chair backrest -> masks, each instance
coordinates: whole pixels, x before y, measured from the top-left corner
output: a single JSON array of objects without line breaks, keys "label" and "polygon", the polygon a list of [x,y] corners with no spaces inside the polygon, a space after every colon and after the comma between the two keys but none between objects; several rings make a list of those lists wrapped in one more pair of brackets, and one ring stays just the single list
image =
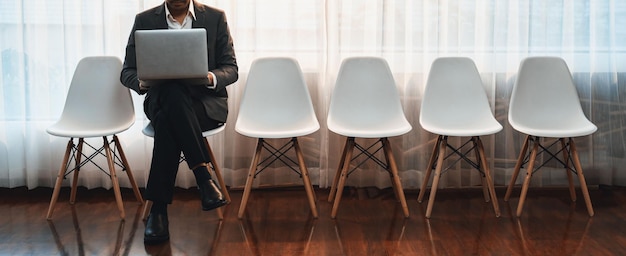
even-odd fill
[{"label": "chair backrest", "polygon": [[545,137],[571,137],[588,135],[594,132],[598,128],[586,118],[582,109],[577,91],[567,64],[563,59],[556,57],[528,57],[521,62],[510,100],[508,120],[513,128],[526,134]]},{"label": "chair backrest", "polygon": [[385,59],[377,57],[351,57],[342,61],[338,75],[331,97],[327,122],[329,130],[342,135],[351,137],[374,138],[397,136],[406,133],[412,129],[404,114],[394,78]]},{"label": "chair backrest", "polygon": [[423,129],[436,134],[456,136],[477,136],[491,134],[501,130],[502,126],[495,120],[478,71],[472,59],[464,57],[443,57],[437,59],[432,63],[421,105],[419,121]]},{"label": "chair backrest", "polygon": [[259,138],[281,138],[296,137],[310,134],[318,130],[320,126],[316,117],[311,99],[300,67],[296,59],[284,57],[268,57],[254,60],[250,68],[236,121],[235,130],[242,135]]},{"label": "chair backrest", "polygon": [[95,56],[83,58],[79,61],[73,75],[63,110],[59,121],[47,130],[54,135],[72,137],[95,137],[115,134],[129,128],[135,122],[135,114],[132,100],[129,89],[123,86],[119,80],[122,64],[119,58],[112,56]]}]

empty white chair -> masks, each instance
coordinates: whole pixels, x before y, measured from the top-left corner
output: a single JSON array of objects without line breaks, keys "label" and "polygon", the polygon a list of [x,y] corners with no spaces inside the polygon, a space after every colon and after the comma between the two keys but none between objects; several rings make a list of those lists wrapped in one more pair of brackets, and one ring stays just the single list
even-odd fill
[{"label": "empty white chair", "polygon": [[[213,171],[225,199],[229,202],[231,201],[223,176],[211,147],[207,139],[212,136],[220,133],[225,130],[225,124],[216,128],[209,130],[203,132],[202,135],[205,139],[205,144],[208,150],[209,155],[210,159],[210,163],[209,169]],[[150,123],[144,127],[142,131],[143,134],[149,137],[154,137],[155,132],[153,127],[151,123]],[[142,217],[143,221],[147,219],[152,203],[150,200],[146,200],[146,203],[143,210]],[[219,219],[223,219],[223,215],[222,208],[216,208]],[[180,162],[185,161],[184,155],[181,154]]]},{"label": "empty white chair", "polygon": [[[511,126],[516,130],[526,135],[513,175],[507,189],[504,200],[508,201],[522,165],[527,164],[527,173],[522,188],[517,210],[517,217],[521,216],[525,199],[532,175],[542,164],[535,168],[537,156],[539,151],[550,155],[549,159],[556,159],[563,165],[568,176],[570,195],[572,200],[576,201],[572,172],[577,174],[589,215],[593,217],[594,213],[578,154],[573,138],[592,134],[597,130],[596,126],[587,119],[581,107],[580,100],[570,72],[565,61],[557,57],[528,57],[521,62],[510,100],[508,120]],[[557,157],[562,153],[563,160]],[[556,150],[551,147],[556,146]]]},{"label": "empty white chair", "polygon": [[[385,59],[377,57],[352,57],[346,59],[342,62],[331,98],[327,120],[327,127],[333,132],[346,137],[346,141],[329,196],[328,201],[334,202],[331,214],[332,219],[336,217],[344,186],[347,178],[352,171],[350,165],[355,147],[390,173],[392,185],[396,196],[402,205],[404,216],[408,217],[409,213],[397,168],[388,137],[400,136],[409,132],[412,128],[404,114],[393,76]],[[371,147],[363,147],[356,142],[356,138],[377,138],[376,144],[380,144],[378,149]],[[379,160],[372,152],[379,151],[381,147],[384,151],[385,161]]]},{"label": "empty white chair", "polygon": [[[271,163],[280,159],[285,163],[284,158],[291,159],[285,154],[291,149],[295,150],[299,171],[289,165],[288,166],[302,177],[312,213],[314,217],[318,216],[314,192],[304,160],[303,154],[298,142],[298,137],[308,135],[317,131],[320,127],[314,111],[311,99],[299,65],[295,59],[279,57],[269,57],[255,60],[251,65],[236,122],[235,129],[239,134],[257,139],[257,145],[246,182],[238,214],[239,219],[243,216],[252,187],[253,179],[266,168],[258,169],[262,163]],[[274,147],[266,142],[266,139],[291,138],[284,147]],[[260,160],[263,149],[267,150],[271,155],[263,161]]]},{"label": "empty white chair", "polygon": [[[446,155],[446,149],[450,148],[455,155],[464,160],[481,173],[484,196],[487,203],[491,199],[496,216],[500,216],[500,212],[491,175],[480,136],[490,135],[499,132],[503,128],[494,117],[478,71],[474,63],[470,58],[460,57],[446,57],[436,59],[432,64],[429,74],[420,110],[419,122],[423,129],[439,136],[438,137],[429,160],[418,198],[418,202],[422,202],[433,167],[435,172],[425,217],[430,218],[439,180],[441,176],[445,159],[454,154]],[[467,141],[456,147],[447,143],[450,136],[461,137],[470,137]],[[472,160],[467,156],[472,150],[477,160]]]},{"label": "empty white chair", "polygon": [[[125,219],[125,213],[115,166],[119,166],[126,172],[138,202],[144,203],[123,150],[117,134],[126,130],[132,126],[135,120],[135,116],[133,104],[129,89],[123,86],[119,80],[122,64],[119,58],[110,56],[96,56],[83,58],[78,64],[74,73],[60,119],[46,130],[51,135],[69,138],[65,153],[55,185],[46,219],[51,219],[53,211],[59,195],[63,179],[73,171],[73,178],[70,199],[70,203],[75,203],[76,190],[80,168],[95,157],[102,155],[106,156],[108,167],[108,174],[111,179],[121,218]],[[84,138],[100,137],[104,140],[102,146],[96,150],[89,156],[84,155],[83,146],[87,145],[91,147]],[[75,167],[68,172],[71,160],[75,162]],[[111,149],[110,144],[115,144],[115,149]],[[79,139],[77,144],[73,143],[75,138]],[[102,168],[96,165],[100,170],[107,172]],[[108,136],[113,136],[109,142]]]}]

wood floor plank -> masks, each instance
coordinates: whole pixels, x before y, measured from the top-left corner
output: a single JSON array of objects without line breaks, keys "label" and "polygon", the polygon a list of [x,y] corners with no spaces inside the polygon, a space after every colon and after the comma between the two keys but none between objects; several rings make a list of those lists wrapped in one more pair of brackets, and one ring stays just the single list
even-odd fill
[{"label": "wood floor plank", "polygon": [[[567,188],[549,189],[534,188],[529,191],[523,215],[519,218],[515,217],[516,197],[507,202],[499,198],[502,215],[499,219],[494,216],[491,204],[483,201],[481,189],[441,189],[438,193],[431,218],[424,218],[427,202],[417,203],[417,191],[405,191],[411,217],[404,218],[401,207],[390,189],[346,188],[336,220],[329,217],[333,205],[326,201],[329,189],[316,189],[319,218],[312,217],[304,188],[257,189],[252,191],[244,217],[240,221],[236,215],[242,194],[240,190],[231,191],[232,203],[225,208],[225,219],[220,221],[215,214],[201,211],[196,189],[177,189],[174,202],[169,208],[171,240],[167,243],[147,246],[143,242],[144,223],[141,219],[141,206],[134,201],[132,189],[122,189],[127,220],[120,220],[112,190],[80,188],[75,206],[68,203],[69,189],[63,188],[52,221],[46,221],[45,216],[52,190],[45,188],[30,190],[24,188],[0,189],[0,255],[626,255],[626,189],[614,187],[591,188],[590,193],[597,215],[589,217],[583,202],[570,202]],[[498,188],[495,193],[503,196],[505,188]]]}]

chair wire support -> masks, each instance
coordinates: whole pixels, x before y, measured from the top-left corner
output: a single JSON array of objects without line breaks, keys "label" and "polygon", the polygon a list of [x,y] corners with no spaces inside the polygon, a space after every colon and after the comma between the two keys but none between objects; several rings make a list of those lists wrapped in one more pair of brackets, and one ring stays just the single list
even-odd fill
[{"label": "chair wire support", "polygon": [[[541,141],[542,137],[527,135],[514,172],[508,185],[504,200],[508,201],[511,195],[514,186],[523,164],[528,164],[525,178],[523,182],[517,208],[517,217],[521,216],[528,189],[530,185],[530,181],[534,173],[547,164],[550,160],[554,159],[564,167],[568,177],[569,191],[572,202],[575,202],[577,198],[574,186],[574,182],[572,172],[578,177],[580,188],[584,198],[588,213],[590,217],[594,216],[594,212],[586,183],[574,141],[571,137],[558,138],[548,146],[541,145]],[[534,166],[540,153],[546,153],[550,155],[550,158],[546,160],[538,167]],[[561,149],[554,153],[549,150],[559,142]],[[559,159],[556,154],[562,153],[563,160]],[[531,158],[526,160],[529,156]]]},{"label": "chair wire support", "polygon": [[[426,173],[418,197],[418,202],[422,203],[426,188],[432,172],[434,169],[435,175],[430,190],[430,194],[428,204],[425,215],[426,218],[430,218],[432,211],[439,179],[443,174],[454,166],[459,161],[464,160],[481,174],[482,178],[483,195],[486,203],[491,201],[494,210],[495,216],[500,217],[500,211],[491,176],[485,157],[484,149],[481,140],[479,136],[472,136],[464,143],[458,147],[454,147],[447,143],[448,136],[444,135],[439,135],[433,150],[431,158],[429,161],[429,169]],[[456,155],[459,156],[451,163],[444,168],[444,161]],[[476,161],[471,160],[468,156],[473,150],[476,155]],[[445,155],[446,149],[450,149],[453,151]],[[466,150],[462,150],[467,147],[471,142],[471,147]]]},{"label": "chair wire support", "polygon": [[[273,163],[278,160],[283,163],[293,171],[297,173],[302,180],[303,180],[308,199],[309,205],[311,209],[311,213],[314,218],[318,218],[318,213],[316,203],[316,198],[309,176],[308,172],[304,163],[304,158],[298,142],[297,137],[292,137],[289,141],[279,148],[270,145],[262,138],[258,138],[257,146],[255,155],[251,165],[244,189],[237,218],[242,219],[244,215],[246,206],[252,187],[252,183],[256,176],[258,175]],[[297,162],[292,159],[286,154],[290,149],[294,149],[299,162]],[[261,161],[260,156],[264,148],[270,155]],[[288,160],[299,167],[301,171],[298,171],[284,159]],[[257,170],[260,166],[264,166],[261,170]]]},{"label": "chair wire support", "polygon": [[[289,141],[279,148],[274,147],[261,138],[260,137],[259,142],[262,146],[270,155],[258,163],[256,167],[262,167],[261,169],[256,171],[254,175],[254,178],[276,161],[280,161],[283,163],[293,171],[298,174],[301,179],[302,177],[302,173],[294,168],[293,165],[298,165],[298,163],[287,155],[286,154],[290,149],[294,148],[297,138],[293,137]],[[287,159],[290,163],[286,162]]]},{"label": "chair wire support", "polygon": [[[115,196],[121,219],[125,219],[125,212],[123,206],[119,184],[115,168],[119,166],[127,175],[131,184],[135,197],[140,204],[144,203],[143,199],[131,171],[128,166],[128,162],[125,157],[116,135],[112,135],[112,139],[109,141],[108,136],[102,136],[103,142],[103,146],[99,148],[93,146],[86,142],[84,138],[79,138],[78,145],[74,143],[74,137],[71,137],[68,142],[64,159],[54,187],[53,193],[46,217],[49,221],[52,217],[53,211],[59,196],[62,180],[67,178],[70,173],[73,173],[73,177],[70,194],[70,204],[74,203],[76,199],[79,172],[81,167],[86,165],[87,163],[91,163],[108,176],[112,183]],[[104,156],[107,160],[109,172],[97,164],[93,159],[97,156]],[[84,144],[95,151],[91,155],[86,155],[83,150]],[[75,164],[74,168],[70,169],[71,162]],[[85,157],[85,159],[80,158]]]},{"label": "chair wire support", "polygon": [[[540,141],[542,137],[532,136],[529,138],[529,142],[533,143],[537,142],[537,144],[540,149],[537,153],[538,156],[544,153],[548,154],[550,157],[542,162],[539,166],[534,167],[532,173],[534,174],[547,164],[550,160],[554,160],[558,162],[566,169],[571,172],[576,173],[575,165],[570,147],[571,143],[570,144],[571,138],[567,138],[567,140],[565,143],[565,138],[560,138],[556,140],[549,145],[545,147]],[[524,159],[521,165],[522,169],[530,160],[532,151],[528,151],[525,155]],[[554,147],[558,142],[562,142],[562,146],[558,151],[552,152],[550,149]],[[567,156],[565,161],[561,159],[556,155],[561,154],[565,151]]]},{"label": "chair wire support", "polygon": [[[359,168],[362,164],[368,160],[372,160],[385,169],[389,174],[395,197],[402,205],[404,215],[407,219],[409,216],[408,208],[402,187],[400,178],[397,171],[397,166],[393,157],[393,153],[388,138],[384,137],[380,138],[368,147],[364,147],[356,142],[356,137],[347,137],[344,147],[339,166],[331,187],[331,190],[329,194],[328,201],[333,203],[333,207],[331,211],[331,218],[335,218],[337,214],[339,203],[341,199],[346,180],[352,172]],[[385,155],[385,162],[374,155],[382,149]],[[352,162],[363,155],[367,158],[352,167]],[[360,151],[356,156],[352,156],[354,149],[358,149]],[[380,147],[376,148],[374,147],[380,144]]]},{"label": "chair wire support", "polygon": [[[359,150],[359,153],[355,156],[351,158],[351,162],[356,160],[359,156],[365,155],[366,159],[363,160],[354,166],[351,170],[347,172],[346,176],[348,176],[355,171],[368,160],[372,160],[381,167],[388,171],[389,171],[389,164],[381,160],[374,155],[384,148],[382,138],[373,143],[373,144],[366,148],[359,144],[355,142],[354,147]],[[372,151],[372,148],[377,145],[379,145],[379,147]]]},{"label": "chair wire support", "polygon": [[[444,157],[444,161],[448,159],[455,155],[459,156],[455,161],[449,164],[446,168],[442,168],[441,173],[443,175],[461,160],[464,160],[474,168],[480,172],[485,177],[485,173],[481,167],[480,162],[475,162],[466,156],[476,149],[476,143],[473,143],[471,147],[464,152],[461,152],[461,149],[465,148],[469,143],[474,141],[476,137],[471,137],[473,138],[468,139],[464,144],[458,147],[451,146],[449,143],[445,145],[452,151]],[[430,169],[435,169],[437,162],[434,162]],[[445,140],[449,136],[444,136]]]},{"label": "chair wire support", "polygon": [[[84,138],[79,138],[78,144],[74,144],[74,138],[71,138],[71,145],[70,158],[65,167],[66,171],[63,178],[67,180],[67,176],[76,171],[80,171],[80,168],[90,163],[91,163],[111,179],[111,174],[95,162],[93,159],[99,155],[106,157],[105,153],[103,152],[105,149],[104,144],[101,148],[97,148],[87,142],[85,142]],[[111,152],[114,160],[113,162],[116,166],[121,168],[122,171],[126,171],[126,167],[122,164],[122,160],[117,152],[117,148],[114,144],[118,143],[117,139],[114,137],[109,143],[105,136],[104,138],[110,146]],[[90,155],[86,155],[82,149],[83,145],[86,145],[95,151]],[[86,158],[83,160],[78,160],[78,154]],[[70,169],[71,163],[75,163],[75,168]]]}]

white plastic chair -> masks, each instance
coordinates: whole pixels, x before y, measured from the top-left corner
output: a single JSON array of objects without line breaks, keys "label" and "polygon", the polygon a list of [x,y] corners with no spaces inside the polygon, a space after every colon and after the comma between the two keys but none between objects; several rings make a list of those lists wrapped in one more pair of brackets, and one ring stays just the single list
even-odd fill
[{"label": "white plastic chair", "polygon": [[[251,65],[236,122],[235,129],[239,134],[257,139],[257,145],[246,182],[238,215],[239,219],[243,216],[252,187],[253,179],[266,168],[258,170],[261,165],[267,166],[277,160],[281,161],[286,164],[302,177],[312,213],[316,219],[318,215],[315,196],[304,160],[303,154],[298,142],[298,137],[311,134],[319,130],[319,124],[315,114],[310,96],[299,65],[295,58],[269,57],[255,60]],[[285,158],[296,164],[285,154],[291,149],[295,149],[299,171],[289,165]],[[292,138],[283,147],[274,147],[265,140],[280,138]],[[272,155],[262,161],[260,159],[263,148]]]},{"label": "white plastic chair", "polygon": [[[116,171],[116,165],[122,168],[128,176],[136,198],[141,203],[144,203],[128,163],[117,134],[130,128],[135,120],[135,116],[133,104],[129,89],[123,86],[119,80],[122,64],[118,57],[106,56],[84,57],[78,64],[74,73],[69,89],[62,114],[59,120],[47,129],[48,133],[55,136],[68,137],[69,139],[59,173],[57,177],[48,212],[46,218],[50,220],[59,195],[63,179],[73,171],[73,178],[70,199],[70,204],[75,202],[78,177],[81,167],[101,154],[107,157],[108,173],[111,179],[121,218],[125,219],[125,213]],[[89,144],[83,139],[93,137],[103,137],[103,146],[97,149]],[[96,151],[88,156],[84,154],[83,149],[84,144],[92,148]],[[75,162],[75,167],[68,172],[71,160]],[[78,145],[74,144],[74,138],[78,138]],[[114,150],[111,149],[110,144],[115,144]],[[104,169],[96,165],[101,170],[106,173]],[[111,142],[107,137],[112,136]]]},{"label": "white plastic chair", "polygon": [[[570,194],[572,201],[576,201],[572,172],[577,173],[589,215],[593,216],[594,212],[573,137],[587,136],[595,132],[598,128],[587,119],[581,107],[580,100],[570,72],[565,61],[557,57],[530,57],[523,60],[520,65],[518,75],[512,93],[509,108],[508,122],[516,130],[527,135],[525,139],[510,182],[507,189],[504,200],[508,201],[521,167],[528,163],[526,177],[523,183],[517,210],[517,217],[521,216],[525,199],[532,175],[536,171],[551,159],[555,159],[564,166],[568,177]],[[539,150],[550,155],[549,159],[535,168],[535,162]],[[551,150],[552,146],[560,147],[557,151]],[[562,152],[563,159],[559,159],[557,155]],[[554,139],[550,144],[546,138]],[[528,155],[528,147],[532,147]]]},{"label": "white plastic chair", "polygon": [[[396,197],[401,203],[405,217],[409,217],[409,213],[397,168],[388,137],[398,136],[408,133],[412,128],[404,114],[393,76],[385,59],[374,57],[352,57],[344,60],[341,64],[334,90],[332,92],[327,121],[328,128],[335,133],[347,137],[340,161],[331,188],[328,201],[334,202],[331,217],[335,219],[346,179],[352,171],[350,165],[355,148],[389,172]],[[364,147],[356,143],[356,138],[374,138],[378,139],[371,147]],[[381,147],[384,151],[385,161],[378,160],[372,152],[379,151]],[[377,149],[372,146],[381,143]]]},{"label": "white plastic chair", "polygon": [[[446,155],[446,149],[450,148],[455,155],[464,160],[481,173],[484,197],[487,203],[491,199],[496,216],[500,217],[500,212],[491,175],[480,136],[489,135],[499,132],[503,128],[494,117],[478,71],[474,63],[470,58],[460,57],[446,57],[437,59],[432,63],[420,110],[419,122],[423,129],[439,136],[438,137],[429,160],[418,198],[418,202],[422,202],[433,167],[435,172],[425,217],[430,218],[439,180],[442,174],[444,160],[454,155]],[[464,137],[470,137],[467,141],[457,148],[447,143],[449,136]],[[468,157],[473,150],[476,158],[475,162]]]},{"label": "white plastic chair", "polygon": [[[210,170],[213,170],[215,176],[221,189],[225,199],[229,202],[231,202],[231,200],[227,187],[223,178],[222,173],[211,147],[207,139],[212,136],[220,133],[225,130],[225,124],[216,128],[209,130],[203,132],[202,135],[205,139],[205,144],[208,150],[210,159]],[[150,122],[142,129],[142,133],[147,136],[153,138],[155,133],[154,128]],[[149,214],[152,205],[152,201],[146,200],[142,215],[142,219],[146,220]],[[221,221],[223,218],[223,213],[221,207],[216,209],[217,211],[218,217]],[[184,155],[181,154],[181,157],[179,163],[185,161]]]}]

